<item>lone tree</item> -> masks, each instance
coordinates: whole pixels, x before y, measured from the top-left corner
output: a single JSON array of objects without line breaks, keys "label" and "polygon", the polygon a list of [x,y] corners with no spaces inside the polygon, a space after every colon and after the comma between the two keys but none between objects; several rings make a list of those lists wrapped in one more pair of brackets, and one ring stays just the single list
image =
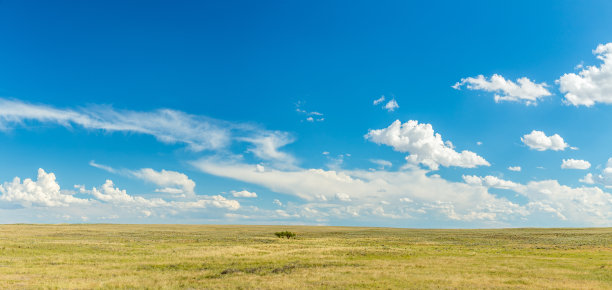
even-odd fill
[{"label": "lone tree", "polygon": [[294,238],[296,237],[296,233],[288,231],[284,231],[280,232],[275,232],[275,235],[279,238],[288,238],[286,239]]}]

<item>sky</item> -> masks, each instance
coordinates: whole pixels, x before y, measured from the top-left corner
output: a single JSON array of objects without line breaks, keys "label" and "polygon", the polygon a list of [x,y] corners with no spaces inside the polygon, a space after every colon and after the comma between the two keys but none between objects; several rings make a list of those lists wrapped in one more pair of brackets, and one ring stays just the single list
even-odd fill
[{"label": "sky", "polygon": [[297,1],[0,1],[0,223],[174,223],[197,224],[290,224],[432,228],[561,227],[612,226],[612,17],[612,1]]}]

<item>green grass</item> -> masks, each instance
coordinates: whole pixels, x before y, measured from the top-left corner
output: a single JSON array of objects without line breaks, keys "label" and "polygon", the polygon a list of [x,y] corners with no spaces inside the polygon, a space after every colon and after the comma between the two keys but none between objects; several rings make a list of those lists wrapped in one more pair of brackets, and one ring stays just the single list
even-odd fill
[{"label": "green grass", "polygon": [[[612,289],[612,228],[584,229],[511,229],[489,230],[425,230],[378,228],[275,226],[198,226],[176,225],[0,225],[0,288],[262,288],[549,288]],[[298,235],[291,239],[276,238],[274,232],[292,231]]]}]

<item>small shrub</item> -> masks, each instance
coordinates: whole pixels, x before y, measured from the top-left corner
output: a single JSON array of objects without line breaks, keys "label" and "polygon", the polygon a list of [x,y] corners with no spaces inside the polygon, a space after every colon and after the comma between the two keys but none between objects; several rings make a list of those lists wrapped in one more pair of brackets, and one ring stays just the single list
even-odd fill
[{"label": "small shrub", "polygon": [[294,238],[296,237],[296,233],[288,231],[284,231],[280,232],[276,232],[275,235],[279,238],[288,238],[286,239]]}]

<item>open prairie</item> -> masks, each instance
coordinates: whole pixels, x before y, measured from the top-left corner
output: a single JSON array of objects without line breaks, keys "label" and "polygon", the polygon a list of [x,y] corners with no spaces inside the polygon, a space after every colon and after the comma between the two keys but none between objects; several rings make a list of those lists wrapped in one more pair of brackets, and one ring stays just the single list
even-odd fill
[{"label": "open prairie", "polygon": [[[434,230],[345,227],[276,226],[123,225],[1,225],[0,230],[0,288],[301,288],[570,288],[593,289],[612,288],[612,228],[562,229]],[[278,238],[273,233],[286,230],[298,233],[295,239]]]}]

